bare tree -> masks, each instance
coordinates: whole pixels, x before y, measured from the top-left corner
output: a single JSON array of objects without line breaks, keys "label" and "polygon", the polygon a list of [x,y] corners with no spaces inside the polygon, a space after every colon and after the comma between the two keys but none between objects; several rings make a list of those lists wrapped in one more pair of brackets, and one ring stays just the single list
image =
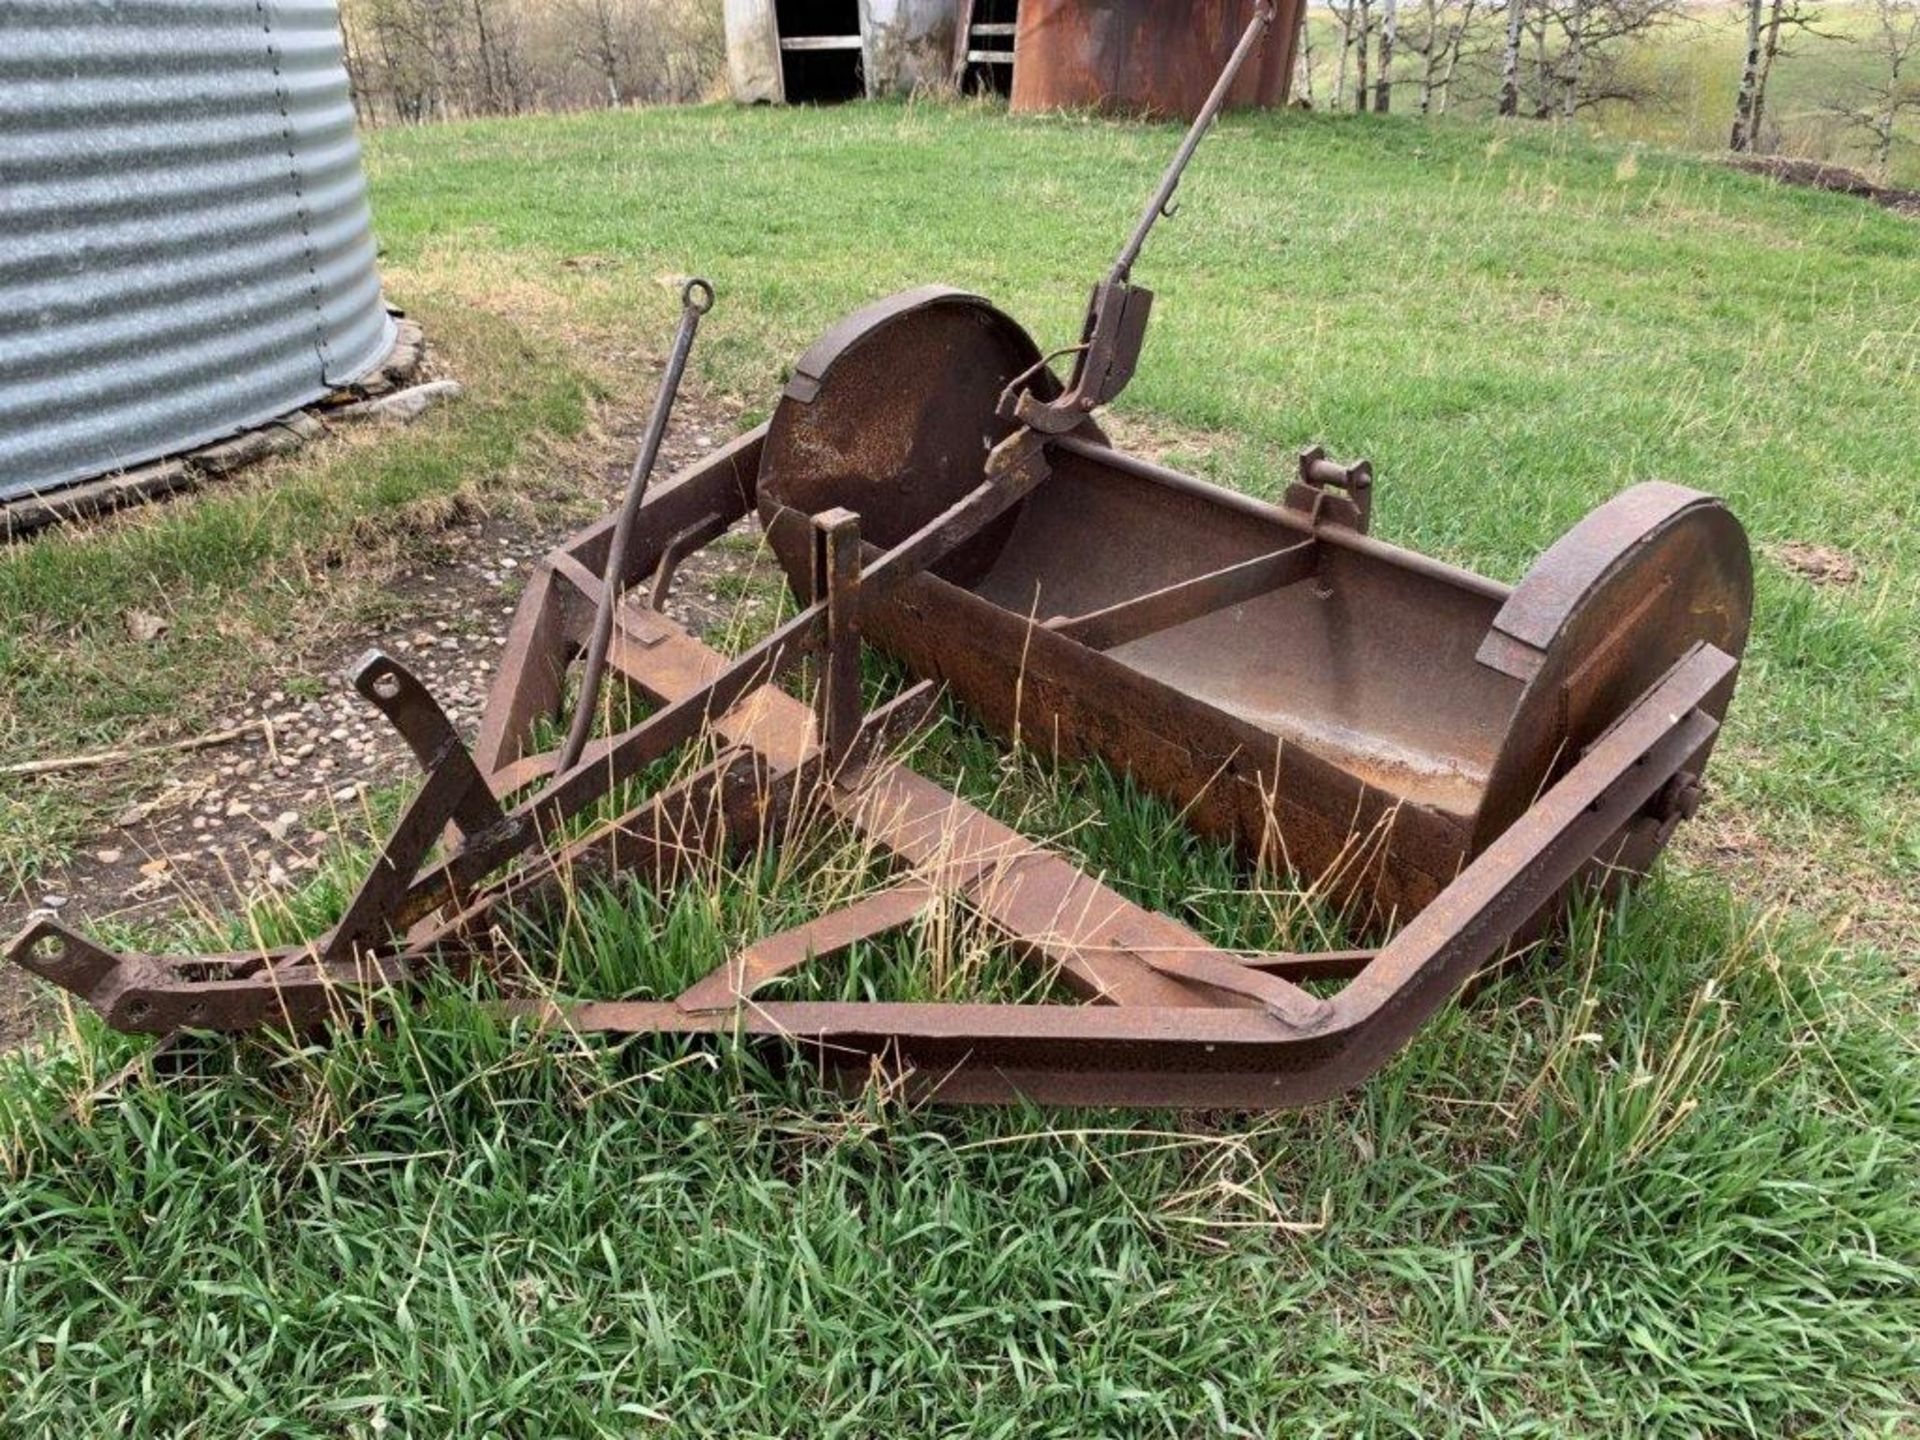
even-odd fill
[{"label": "bare tree", "polygon": [[363,120],[411,122],[468,115],[508,114],[532,107],[563,108],[694,98],[710,89],[725,62],[720,8],[710,0],[342,0],[341,18],[356,106]]},{"label": "bare tree", "polygon": [[1766,0],[1746,0],[1746,38],[1741,76],[1736,96],[1735,111],[1728,147],[1735,152],[1752,150],[1757,127],[1754,121],[1754,104],[1757,93],[1761,59],[1762,19]]},{"label": "bare tree", "polygon": [[1807,0],[1745,0],[1746,42],[1728,148],[1738,153],[1758,150],[1764,125],[1767,88],[1776,59],[1791,52],[1787,44],[1790,34],[1841,40],[1842,36],[1817,29],[1822,19],[1821,11]]},{"label": "bare tree", "polygon": [[1418,110],[1422,117],[1434,112],[1444,114],[1464,43],[1481,0],[1466,0],[1456,5],[1455,0],[1422,0],[1419,26],[1407,41],[1407,47],[1421,57]]},{"label": "bare tree", "polygon": [[1294,89],[1301,102],[1309,109],[1314,108],[1313,70],[1314,56],[1311,28],[1307,23],[1308,15],[1307,7],[1303,6],[1297,33]]},{"label": "bare tree", "polygon": [[[1524,114],[1537,119],[1570,118],[1583,109],[1608,101],[1640,102],[1648,98],[1648,80],[1623,63],[1625,44],[1683,17],[1686,0],[1507,0],[1507,23],[1500,70],[1499,113],[1508,117]],[[1530,64],[1522,59],[1530,51]]]},{"label": "bare tree", "polygon": [[1382,0],[1382,11],[1378,58],[1378,74],[1373,101],[1374,113],[1389,113],[1391,100],[1391,70],[1397,36],[1398,16],[1397,0]]},{"label": "bare tree", "polygon": [[1369,54],[1372,26],[1371,0],[1354,0],[1356,19],[1354,38],[1356,65],[1355,99],[1354,108],[1356,113],[1365,113],[1369,103]]},{"label": "bare tree", "polygon": [[1525,7],[1522,0],[1505,0],[1506,12],[1505,38],[1501,57],[1498,114],[1504,117],[1515,117],[1519,111],[1520,79],[1520,52],[1525,22]]},{"label": "bare tree", "polygon": [[1340,27],[1340,45],[1336,73],[1330,100],[1330,107],[1337,111],[1344,102],[1353,42],[1353,31],[1357,0],[1346,0],[1345,4],[1336,3],[1336,0],[1326,0],[1328,10],[1338,19]]},{"label": "bare tree", "polygon": [[1916,79],[1916,56],[1920,56],[1920,0],[1874,0],[1875,33],[1865,42],[1874,48],[1880,78],[1866,88],[1859,104],[1829,102],[1827,109],[1853,128],[1864,131],[1870,143],[1873,169],[1883,181],[1887,178],[1895,145],[1909,143],[1900,131],[1902,115],[1920,111],[1920,83]]},{"label": "bare tree", "polygon": [[1576,113],[1586,77],[1589,39],[1589,20],[1594,8],[1590,0],[1569,0],[1564,27],[1567,39],[1559,80],[1561,110],[1564,118],[1571,119]]},{"label": "bare tree", "polygon": [[367,73],[363,42],[344,10],[341,14],[341,32],[344,67],[347,75],[350,99],[354,109],[356,122],[362,125],[370,125],[376,122],[377,117],[373,109],[372,92]]},{"label": "bare tree", "polygon": [[630,6],[618,0],[576,0],[571,9],[575,26],[575,54],[593,68],[604,85],[607,104],[617,107],[626,104],[637,88],[640,55],[644,39],[644,24]]}]

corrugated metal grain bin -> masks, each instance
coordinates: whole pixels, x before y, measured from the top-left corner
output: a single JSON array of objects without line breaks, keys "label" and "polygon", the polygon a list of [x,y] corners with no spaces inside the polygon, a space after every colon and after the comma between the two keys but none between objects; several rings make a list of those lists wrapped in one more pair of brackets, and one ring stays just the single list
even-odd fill
[{"label": "corrugated metal grain bin", "polygon": [[[1256,0],[1197,0],[1177,4],[1159,0],[1019,0],[1009,108],[1018,112],[1094,106],[1183,119],[1197,114],[1240,34],[1252,18]],[[1230,105],[1269,107],[1287,103],[1302,0],[1277,0],[1272,26],[1231,92]]]},{"label": "corrugated metal grain bin", "polygon": [[948,79],[954,53],[957,0],[725,0],[725,17],[731,89],[741,103],[817,103],[905,94]]},{"label": "corrugated metal grain bin", "polygon": [[391,348],[394,326],[383,308],[334,3],[323,0],[0,0],[0,499],[32,493],[193,447],[280,416],[369,371]]}]

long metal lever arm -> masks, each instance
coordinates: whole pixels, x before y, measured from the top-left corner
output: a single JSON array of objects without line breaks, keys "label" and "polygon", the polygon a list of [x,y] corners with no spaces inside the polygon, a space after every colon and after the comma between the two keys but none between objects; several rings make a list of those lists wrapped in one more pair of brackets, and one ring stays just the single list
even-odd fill
[{"label": "long metal lever arm", "polygon": [[1171,200],[1196,149],[1224,105],[1236,79],[1273,18],[1271,5],[1262,0],[1223,68],[1108,274],[1094,286],[1085,316],[1072,377],[1064,393],[1050,400],[1031,383],[1044,368],[1041,364],[1014,378],[1002,393],[996,409],[1001,416],[1045,435],[1061,435],[1078,428],[1092,410],[1116,397],[1130,380],[1142,348],[1153,292],[1130,283],[1130,272],[1157,220],[1170,212]]},{"label": "long metal lever arm", "polygon": [[1263,0],[1237,43],[1202,108],[1193,121],[1148,204],[1110,271],[1110,280],[1126,281],[1151,231],[1161,215],[1168,214],[1171,200],[1195,151],[1220,112],[1244,64],[1273,18],[1272,6]]},{"label": "long metal lever arm", "polygon": [[608,553],[604,579],[583,668],[580,690],[568,734],[562,748],[561,770],[575,765],[592,731],[613,628],[614,612],[623,585],[633,530],[655,464],[701,317],[711,308],[715,295],[709,282],[695,277],[683,287],[681,320],[649,422],[625,491]]}]

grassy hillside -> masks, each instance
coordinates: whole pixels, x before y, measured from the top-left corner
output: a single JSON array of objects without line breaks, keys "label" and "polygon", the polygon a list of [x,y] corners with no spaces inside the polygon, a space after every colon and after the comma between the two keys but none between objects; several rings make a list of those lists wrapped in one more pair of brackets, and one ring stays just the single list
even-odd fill
[{"label": "grassy hillside", "polygon": [[[526,1043],[492,1029],[451,984],[371,1037],[311,1052],[248,1044],[198,1086],[136,1089],[72,1122],[60,1107],[127,1050],[89,1025],[0,1075],[1,1412],[19,1433],[1469,1434],[1896,1434],[1915,1423],[1920,1353],[1920,1070],[1910,973],[1920,861],[1920,551],[1909,528],[1920,383],[1920,227],[1841,197],[1789,192],[1691,160],[1596,147],[1553,133],[1284,115],[1227,122],[1137,272],[1159,295],[1154,333],[1120,418],[1200,474],[1270,495],[1301,443],[1375,459],[1379,533],[1508,579],[1596,501],[1639,478],[1666,477],[1726,495],[1760,549],[1758,629],[1708,805],[1686,850],[1628,905],[1440,1020],[1383,1077],[1341,1104],[1282,1116],[905,1112],[883,1095],[842,1103],[748,1058]],[[259,616],[259,628],[211,625],[182,659],[244,677],[253,649],[329,582],[311,557],[400,505],[468,486],[500,498],[566,488],[587,408],[633,385],[670,330],[674,276],[698,270],[720,291],[695,363],[702,385],[764,415],[786,363],[834,316],[887,290],[938,278],[985,290],[1049,343],[1064,341],[1175,133],[1073,119],[1017,122],[971,107],[859,107],[826,114],[698,109],[381,133],[370,160],[389,291],[422,318],[471,394],[394,448],[330,447],[254,487],[0,556],[14,748],[193,687],[154,658],[144,699],[115,700],[116,584],[135,574],[171,587],[186,614]],[[1248,886],[1226,858],[1108,775],[1004,767],[956,720],[926,762],[968,789],[1052,829],[1123,888],[1234,944],[1277,944],[1310,922],[1306,896]],[[647,993],[841,884],[829,856],[801,866],[746,866],[665,902],[598,894],[524,941],[535,963],[578,991]],[[1833,546],[1862,578],[1820,589],[1779,559],[1792,541]],[[215,563],[218,536],[246,536],[248,563]],[[324,924],[325,886],[281,926]],[[93,682],[62,690],[59,665],[78,654]],[[872,955],[871,976],[896,977],[915,955]]]}]

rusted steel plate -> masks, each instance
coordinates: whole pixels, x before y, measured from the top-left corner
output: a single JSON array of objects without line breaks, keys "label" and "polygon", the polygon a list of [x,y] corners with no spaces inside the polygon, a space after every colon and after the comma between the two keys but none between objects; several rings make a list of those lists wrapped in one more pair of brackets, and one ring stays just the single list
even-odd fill
[{"label": "rusted steel plate", "polygon": [[927,910],[938,898],[938,890],[923,881],[909,879],[826,915],[753,943],[730,958],[724,965],[679,995],[674,1003],[687,1012],[730,1010],[748,1001],[763,984],[815,961],[831,957],[862,941],[903,926]]},{"label": "rusted steel plate", "polygon": [[1083,996],[1097,1002],[1127,1005],[1172,1006],[1249,1003],[1250,997],[1208,995],[1157,962],[1177,968],[1182,960],[1229,959],[1174,920],[1130,902],[1041,845],[898,764],[870,776],[859,791],[833,797],[832,809],[899,861],[968,902],[1015,945]]},{"label": "rusted steel plate", "polygon": [[1309,578],[1316,572],[1318,559],[1313,540],[1308,539],[1187,581],[1180,581],[1078,617],[1062,617],[1046,622],[1049,629],[1091,649],[1106,650],[1198,619]]},{"label": "rusted steel plate", "polygon": [[[1040,353],[1022,329],[985,302],[945,286],[929,286],[902,293],[857,312],[831,328],[798,362],[761,451],[757,490],[761,516],[796,586],[806,584],[802,558],[773,525],[781,508],[807,515],[841,506],[862,516],[864,538],[880,547],[896,544],[964,498],[984,480],[988,454],[1015,428],[993,411],[1003,387],[1038,362]],[[968,577],[990,562],[1013,519],[1008,517],[942,557],[938,573]],[[821,392],[819,378],[830,373],[836,378],[832,391]]]},{"label": "rusted steel plate", "polygon": [[[1501,751],[1488,772],[1487,792],[1476,822],[1476,845],[1488,844],[1526,810],[1546,779],[1566,768],[1618,713],[1695,643],[1707,642],[1736,657],[1744,651],[1750,627],[1752,588],[1750,549],[1743,528],[1720,501],[1677,485],[1653,482],[1632,487],[1594,510],[1542,555],[1495,616],[1475,655],[1481,666],[1510,675],[1524,687],[1506,721]],[[1707,708],[1723,716],[1732,693],[1731,681]]]}]

